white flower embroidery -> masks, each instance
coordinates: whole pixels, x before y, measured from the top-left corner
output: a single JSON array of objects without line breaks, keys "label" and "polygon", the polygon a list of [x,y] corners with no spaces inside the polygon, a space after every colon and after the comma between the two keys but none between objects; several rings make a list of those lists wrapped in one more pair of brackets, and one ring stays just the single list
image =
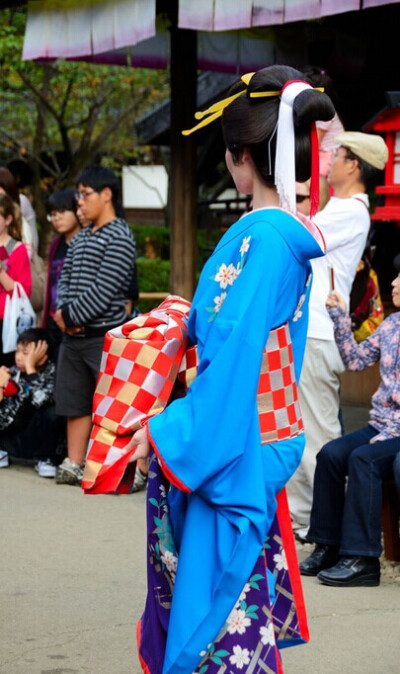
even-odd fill
[{"label": "white flower embroidery", "polygon": [[173,553],[167,550],[161,555],[161,559],[170,573],[174,576],[176,574],[178,559]]},{"label": "white flower embroidery", "polygon": [[247,252],[248,252],[250,246],[249,244],[251,237],[252,236],[247,236],[249,237],[244,237],[240,248],[240,254],[242,255]]},{"label": "white flower embroidery", "polygon": [[242,271],[241,264],[242,263],[238,262],[236,267],[234,267],[233,276],[234,276],[233,281],[234,281],[237,279],[241,272]]},{"label": "white flower embroidery", "polygon": [[230,663],[236,666],[237,669],[242,669],[246,665],[250,664],[250,654],[248,648],[242,648],[238,645],[233,646],[233,654],[229,658]]},{"label": "white flower embroidery", "polygon": [[214,298],[213,300],[215,304],[214,310],[217,314],[218,313],[228,293],[224,292],[220,295],[215,297]]},{"label": "white flower embroidery", "polygon": [[267,625],[269,626],[264,626],[260,627],[259,631],[260,637],[261,635],[261,640],[264,645],[268,645],[273,646],[275,645],[275,639],[273,625],[271,622]]},{"label": "white flower embroidery", "polygon": [[228,266],[223,262],[220,266],[218,271],[215,277],[215,281],[219,282],[221,288],[226,289],[228,285],[232,285],[236,277],[235,275],[236,269],[231,262]]},{"label": "white flower embroidery", "polygon": [[246,583],[243,589],[238,601],[244,601],[246,598],[246,593],[250,591],[251,587],[250,587],[249,583]]},{"label": "white flower embroidery", "polygon": [[227,631],[228,629],[229,634],[233,634],[237,632],[239,634],[244,634],[248,626],[250,626],[251,622],[250,618],[247,617],[245,611],[241,609],[233,609],[227,620],[228,626]]},{"label": "white flower embroidery", "polygon": [[281,554],[278,553],[273,556],[273,561],[275,562],[276,566],[279,571],[283,570],[287,570],[288,568],[285,551],[283,549]]}]

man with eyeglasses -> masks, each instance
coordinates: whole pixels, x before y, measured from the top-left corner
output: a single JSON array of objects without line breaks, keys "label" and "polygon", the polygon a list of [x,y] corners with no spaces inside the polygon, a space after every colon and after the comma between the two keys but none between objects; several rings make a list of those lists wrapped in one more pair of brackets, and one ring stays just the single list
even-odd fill
[{"label": "man with eyeglasses", "polygon": [[128,320],[125,308],[134,271],[136,252],[134,237],[126,222],[120,215],[122,209],[119,202],[119,180],[112,171],[99,165],[84,169],[77,179],[76,199],[83,216],[90,224],[79,232],[71,242],[63,268],[58,288],[57,310],[53,318],[63,333],[58,361],[56,381],[56,413],[67,418],[67,434],[68,456],[58,468],[56,479],[57,483],[80,484],[82,479],[84,459],[91,430],[92,399],[99,370],[105,333]]},{"label": "man with eyeglasses", "polygon": [[[289,504],[295,536],[300,541],[306,540],[310,518],[316,457],[322,446],[342,434],[339,412],[340,374],[345,370],[334,339],[333,326],[325,305],[327,295],[336,289],[349,307],[349,297],[357,266],[364,250],[370,226],[369,201],[366,192],[376,184],[387,161],[388,151],[383,139],[379,136],[356,132],[344,132],[336,138],[339,145],[333,160],[327,180],[334,193],[324,208],[316,214],[314,221],[321,230],[326,243],[327,253],[325,257],[312,261],[313,283],[310,296],[308,334],[299,390],[299,396],[305,430],[306,444],[301,464],[287,486]],[[299,207],[306,206],[306,201]]]}]

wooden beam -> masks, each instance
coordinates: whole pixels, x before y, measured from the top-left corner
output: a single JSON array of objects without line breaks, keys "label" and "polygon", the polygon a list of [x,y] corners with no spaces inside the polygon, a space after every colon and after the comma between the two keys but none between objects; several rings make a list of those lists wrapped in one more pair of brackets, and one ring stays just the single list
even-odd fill
[{"label": "wooden beam", "polygon": [[196,254],[197,250],[196,237],[196,145],[195,136],[183,137],[181,131],[192,126],[196,107],[197,61],[197,32],[177,28],[177,20],[175,15],[171,30],[171,159],[170,194],[170,232],[171,266],[170,286],[172,292],[191,300],[194,292],[196,280]]}]

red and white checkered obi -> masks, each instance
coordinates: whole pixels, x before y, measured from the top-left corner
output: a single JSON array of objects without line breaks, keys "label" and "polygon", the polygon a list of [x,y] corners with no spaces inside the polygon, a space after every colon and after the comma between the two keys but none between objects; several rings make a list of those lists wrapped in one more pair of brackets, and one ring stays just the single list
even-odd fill
[{"label": "red and white checkered obi", "polygon": [[[177,376],[187,389],[197,373],[197,347],[186,348],[187,318],[190,308],[190,303],[178,297],[169,296],[161,305],[149,313],[138,317],[106,334],[101,366],[93,402],[93,427],[89,443],[82,487],[88,493],[129,492],[134,474],[134,465],[128,463],[136,448],[129,447],[133,432],[142,426],[152,416],[162,411],[167,404]],[[257,399],[262,444],[295,437],[304,431],[300,412],[289,325],[286,324],[270,332],[263,355]]]},{"label": "red and white checkered obi", "polygon": [[95,493],[113,492],[120,488],[121,493],[129,491],[134,475],[135,464],[127,464],[135,449],[128,447],[134,431],[138,429],[152,416],[162,411],[167,404],[186,350],[187,338],[187,319],[191,303],[177,296],[168,296],[159,306],[148,314],[140,315],[125,324],[106,333],[99,375],[93,401],[93,426],[89,442],[82,487],[86,492]]},{"label": "red and white checkered obi", "polygon": [[294,368],[293,351],[288,322],[282,326],[271,331],[263,354],[261,370],[257,396],[257,403],[262,444],[270,443],[276,441],[294,437],[303,432],[304,428],[301,416]]}]

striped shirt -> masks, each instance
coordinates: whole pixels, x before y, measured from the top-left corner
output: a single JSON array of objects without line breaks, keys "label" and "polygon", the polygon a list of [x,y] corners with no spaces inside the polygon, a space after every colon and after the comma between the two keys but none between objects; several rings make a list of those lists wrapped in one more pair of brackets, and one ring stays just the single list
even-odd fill
[{"label": "striped shirt", "polygon": [[62,271],[58,288],[57,306],[62,309],[62,315],[67,327],[80,326],[99,329],[118,325],[126,320],[125,306],[134,269],[136,250],[134,237],[126,222],[120,218],[116,218],[93,233],[93,224],[84,229],[71,241]]}]

